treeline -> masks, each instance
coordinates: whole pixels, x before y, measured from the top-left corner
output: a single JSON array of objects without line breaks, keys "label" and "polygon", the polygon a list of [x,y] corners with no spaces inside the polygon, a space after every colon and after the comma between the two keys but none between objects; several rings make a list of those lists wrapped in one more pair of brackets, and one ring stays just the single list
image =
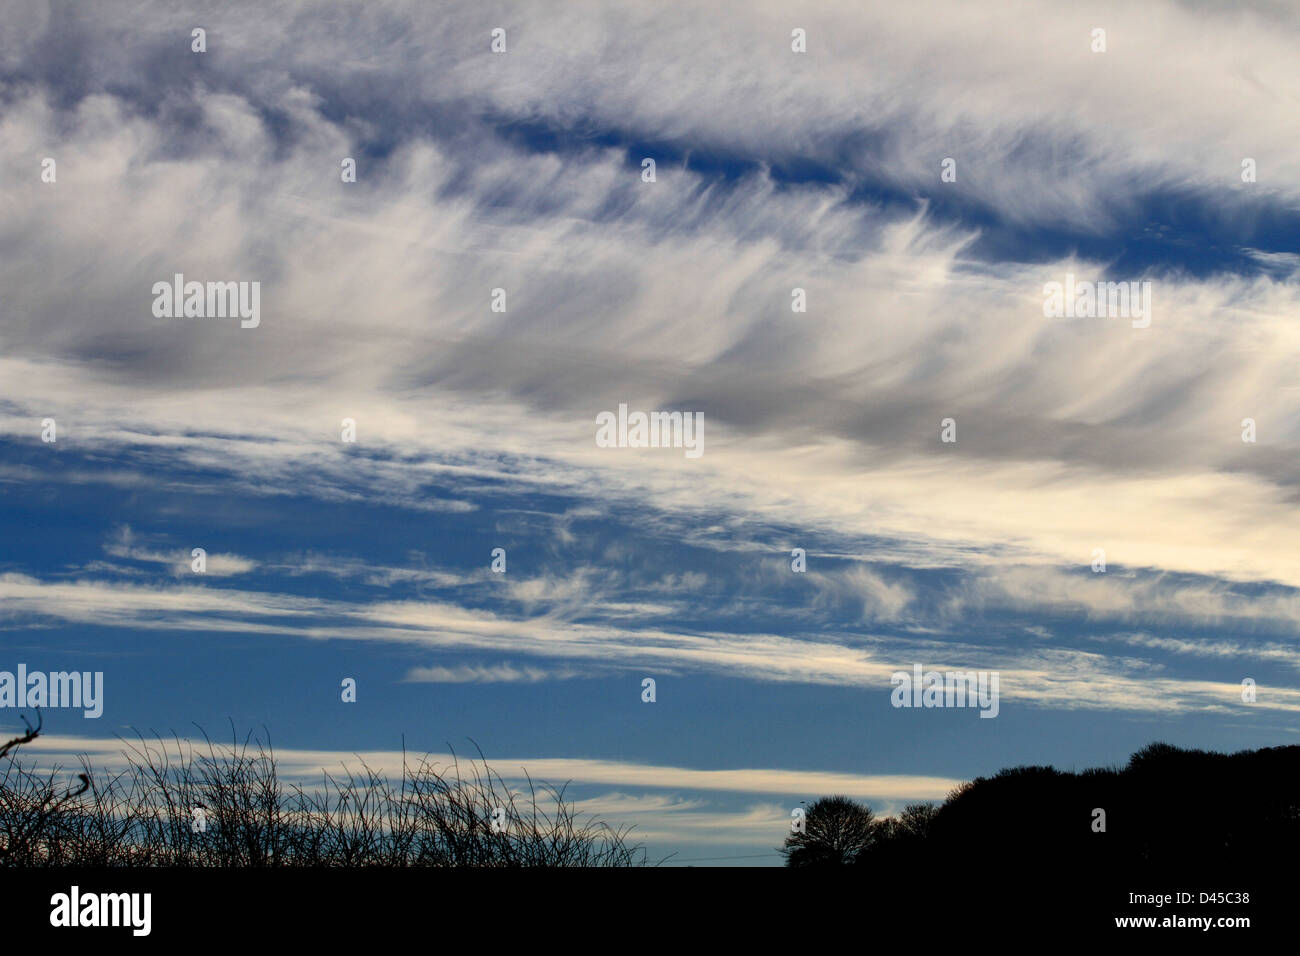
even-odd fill
[{"label": "treeline", "polygon": [[323,775],[319,785],[308,789],[281,779],[271,745],[251,736],[197,749],[180,739],[145,741],[128,745],[126,769],[110,773],[84,764],[72,783],[63,769],[42,769],[21,759],[20,748],[40,735],[39,724],[0,746],[0,867],[74,866],[79,867],[620,867],[646,864],[645,848],[629,842],[629,830],[613,828],[591,817],[581,817],[562,789],[529,781],[523,789],[512,788],[479,757],[439,767],[426,758],[405,760],[399,781],[368,769]]},{"label": "treeline", "polygon": [[1005,769],[990,778],[979,778],[954,790],[942,805],[921,804],[907,807],[898,817],[878,819],[868,806],[844,797],[824,797],[807,807],[803,833],[791,833],[783,848],[788,866],[884,866],[928,860],[1001,862],[1008,865],[1066,865],[1079,871],[1112,872],[1130,866],[1188,867],[1241,869],[1276,865],[1300,852],[1300,745],[1223,754],[1154,743],[1133,754],[1125,767],[1066,772],[1045,765]]}]

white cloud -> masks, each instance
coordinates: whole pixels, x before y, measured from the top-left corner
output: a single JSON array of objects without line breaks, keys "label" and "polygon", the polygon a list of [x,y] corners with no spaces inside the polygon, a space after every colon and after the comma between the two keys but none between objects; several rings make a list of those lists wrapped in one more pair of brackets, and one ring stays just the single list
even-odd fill
[{"label": "white cloud", "polygon": [[[173,576],[178,577],[195,573],[193,569],[193,549],[184,548],[161,550],[140,544],[129,527],[121,526],[114,538],[105,543],[104,550],[111,556],[132,561],[161,564],[167,567]],[[205,574],[218,577],[246,574],[257,568],[257,561],[234,554],[217,552],[209,553],[205,550],[204,559]]]},{"label": "white cloud", "polygon": [[583,676],[581,672],[571,669],[554,669],[513,665],[509,663],[495,664],[420,667],[411,669],[404,679],[410,682],[435,683],[535,683],[553,680],[562,680]]},{"label": "white cloud", "polygon": [[701,671],[755,680],[857,687],[884,699],[890,691],[890,674],[921,661],[928,669],[975,668],[999,670],[1002,709],[1019,704],[1042,707],[1172,713],[1196,711],[1236,715],[1264,711],[1300,712],[1300,690],[1270,686],[1253,705],[1241,704],[1239,679],[1216,681],[1162,674],[1148,662],[1068,649],[1015,649],[900,637],[811,635],[804,637],[752,632],[690,631],[580,623],[548,617],[513,617],[443,602],[405,601],[357,603],[205,587],[143,587],[131,582],[49,583],[24,575],[2,574],[0,582],[4,618],[75,621],[98,626],[259,634],[267,637],[387,642],[442,649],[531,655],[575,670],[583,665],[607,669],[655,667]]},{"label": "white cloud", "polygon": [[[1115,621],[1261,624],[1293,633],[1300,605],[1287,591],[1255,596],[1238,584],[1300,585],[1300,541],[1292,534],[1300,431],[1300,282],[1287,278],[1157,276],[1153,327],[1041,318],[1043,282],[1103,271],[1105,261],[973,262],[976,226],[947,225],[932,203],[908,218],[853,196],[862,185],[932,196],[940,157],[958,157],[957,199],[1006,223],[1108,234],[1154,191],[1189,191],[1204,214],[1248,223],[1254,213],[1236,175],[1244,148],[1260,159],[1258,192],[1293,211],[1300,177],[1294,134],[1296,15],[1286,8],[1103,4],[1083,14],[1012,0],[997,19],[966,4],[924,2],[906,15],[846,2],[806,10],[810,54],[789,53],[789,7],[759,2],[738,18],[707,4],[512,10],[510,55],[492,59],[475,5],[337,4],[317,19],[239,3],[214,12],[206,84],[139,90],[138,63],[187,34],[184,15],[146,4],[24,12],[0,40],[0,68],[21,76],[0,112],[4,322],[0,329],[0,434],[36,444],[43,417],[59,419],[59,447],[129,460],[101,473],[3,465],[0,481],[83,481],[396,506],[430,514],[468,514],[494,493],[565,494],[595,508],[641,508],[655,521],[711,514],[725,539],[750,519],[829,535],[913,567],[966,571],[944,603],[951,622],[973,608],[1055,609]],[[7,613],[99,624],[382,640],[628,665],[648,661],[753,677],[876,687],[913,647],[900,640],[618,627],[616,618],[672,614],[672,592],[628,596],[589,569],[510,580],[504,591],[536,616],[489,613],[431,600],[361,605],[247,591],[0,578]],[[1231,684],[1149,677],[1081,653],[1057,658],[1006,657],[1008,699],[1154,710],[1228,706]],[[707,413],[708,447],[702,460],[595,448],[593,415],[622,401],[650,409],[690,402]],[[151,317],[150,286],[176,273],[264,281],[264,319],[258,330]],[[735,160],[724,183],[700,161],[665,161],[651,189],[619,148],[531,151],[504,134],[519,120],[596,130]],[[926,614],[912,585],[866,566],[808,576],[824,602],[859,601],[865,621],[884,626]],[[440,569],[371,568],[324,556],[299,567],[382,585],[481,583]],[[96,35],[59,89],[39,59],[43,32]],[[174,567],[189,549],[154,542],[114,544],[114,558]],[[827,182],[783,182],[785,159],[828,169]],[[254,558],[214,553],[210,574],[247,574]],[[58,185],[39,183],[30,156],[59,156]],[[338,158],[363,153],[355,189],[338,182]],[[1105,548],[1112,573],[1079,577],[1095,547]],[[1096,17],[1108,27],[1108,53],[1087,52]],[[604,614],[603,624],[565,622],[590,601]],[[362,151],[384,130],[395,138],[382,160]],[[1257,706],[1292,709],[1295,691],[1280,689]],[[1286,276],[1287,254],[1245,250]],[[358,421],[358,446],[338,442],[341,418]],[[488,292],[509,289],[509,313],[489,312]],[[809,290],[809,313],[788,311],[793,286]],[[957,445],[938,442],[940,419],[957,419]],[[1241,418],[1258,420],[1259,443],[1240,442]],[[320,624],[326,614],[352,620],[337,635]]]}]

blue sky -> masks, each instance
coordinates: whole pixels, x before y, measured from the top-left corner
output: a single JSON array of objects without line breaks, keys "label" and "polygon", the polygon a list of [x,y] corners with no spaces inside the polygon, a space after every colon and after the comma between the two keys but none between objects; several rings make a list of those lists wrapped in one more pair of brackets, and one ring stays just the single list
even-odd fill
[{"label": "blue sky", "polygon": [[[42,757],[115,759],[115,734],[267,727],[295,773],[364,757],[391,769],[395,751],[483,750],[503,774],[525,766],[612,823],[635,825],[655,856],[771,865],[799,801],[846,791],[887,813],[1009,764],[1112,765],[1152,740],[1223,750],[1293,743],[1300,725],[1298,490],[1300,179],[1293,58],[1300,21],[1287,5],[1005,3],[996,18],[958,3],[750,5],[230,4],[197,15],[154,3],[17,4],[0,46],[0,669],[104,671],[105,716],[48,711]],[[889,675],[914,665],[1000,673],[1000,710],[893,708]],[[179,272],[191,280],[261,282],[261,320],[156,317],[151,287]],[[596,416],[619,407],[703,413],[705,450],[597,447]],[[1116,317],[1046,319],[1043,286],[1065,279],[1152,283],[1150,327]]]}]

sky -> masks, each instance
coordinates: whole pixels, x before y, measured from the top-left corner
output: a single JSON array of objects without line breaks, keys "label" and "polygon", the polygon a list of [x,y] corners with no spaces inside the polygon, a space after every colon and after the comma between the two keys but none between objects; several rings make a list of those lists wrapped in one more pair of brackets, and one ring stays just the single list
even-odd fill
[{"label": "sky", "polygon": [[[345,763],[400,768],[400,752],[484,752],[497,771],[565,784],[579,808],[633,832],[667,864],[778,865],[794,807],[832,792],[856,796],[884,815],[1010,765],[1113,766],[1152,740],[1222,751],[1296,743],[1300,727],[1300,108],[1300,7],[1277,2],[541,3],[14,3],[6,4],[0,44],[0,670],[103,672],[103,716],[49,708],[33,755],[70,764],[80,752],[110,764],[133,733],[268,732],[288,771],[308,776]],[[894,707],[892,674],[923,670],[997,673],[999,708]],[[601,443],[598,420],[620,408],[703,416],[701,451]],[[1066,283],[1122,282],[1149,290],[1147,316],[1048,316],[1046,289]],[[184,281],[259,283],[258,316],[173,316],[154,288]],[[22,728],[18,708],[0,708],[0,731]]]}]

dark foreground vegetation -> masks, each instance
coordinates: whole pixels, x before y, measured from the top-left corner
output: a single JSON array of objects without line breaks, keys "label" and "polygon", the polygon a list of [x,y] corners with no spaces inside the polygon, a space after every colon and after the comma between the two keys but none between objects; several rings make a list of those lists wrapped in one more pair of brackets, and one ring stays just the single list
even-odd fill
[{"label": "dark foreground vegetation", "polygon": [[628,829],[617,830],[592,818],[580,818],[562,789],[529,781],[522,791],[510,787],[481,758],[439,767],[423,757],[404,762],[401,779],[395,783],[368,769],[325,776],[310,790],[281,780],[270,744],[247,737],[197,750],[179,739],[129,743],[127,769],[108,774],[83,763],[80,773],[38,768],[21,760],[20,748],[40,735],[39,724],[0,746],[0,866],[149,867],[600,867],[645,865],[644,847],[628,843]]},{"label": "dark foreground vegetation", "polygon": [[1226,754],[1182,749],[1156,742],[1135,753],[1125,767],[1066,772],[1039,765],[1006,769],[989,778],[979,778],[954,790],[942,805],[913,804],[895,818],[876,818],[869,807],[844,797],[821,798],[806,809],[806,832],[790,834],[783,849],[788,866],[858,866],[888,872],[918,861],[963,862],[981,868],[993,860],[1031,870],[1066,866],[1081,872],[1112,873],[1147,866],[1231,871],[1273,867],[1300,854],[1300,745]]}]

